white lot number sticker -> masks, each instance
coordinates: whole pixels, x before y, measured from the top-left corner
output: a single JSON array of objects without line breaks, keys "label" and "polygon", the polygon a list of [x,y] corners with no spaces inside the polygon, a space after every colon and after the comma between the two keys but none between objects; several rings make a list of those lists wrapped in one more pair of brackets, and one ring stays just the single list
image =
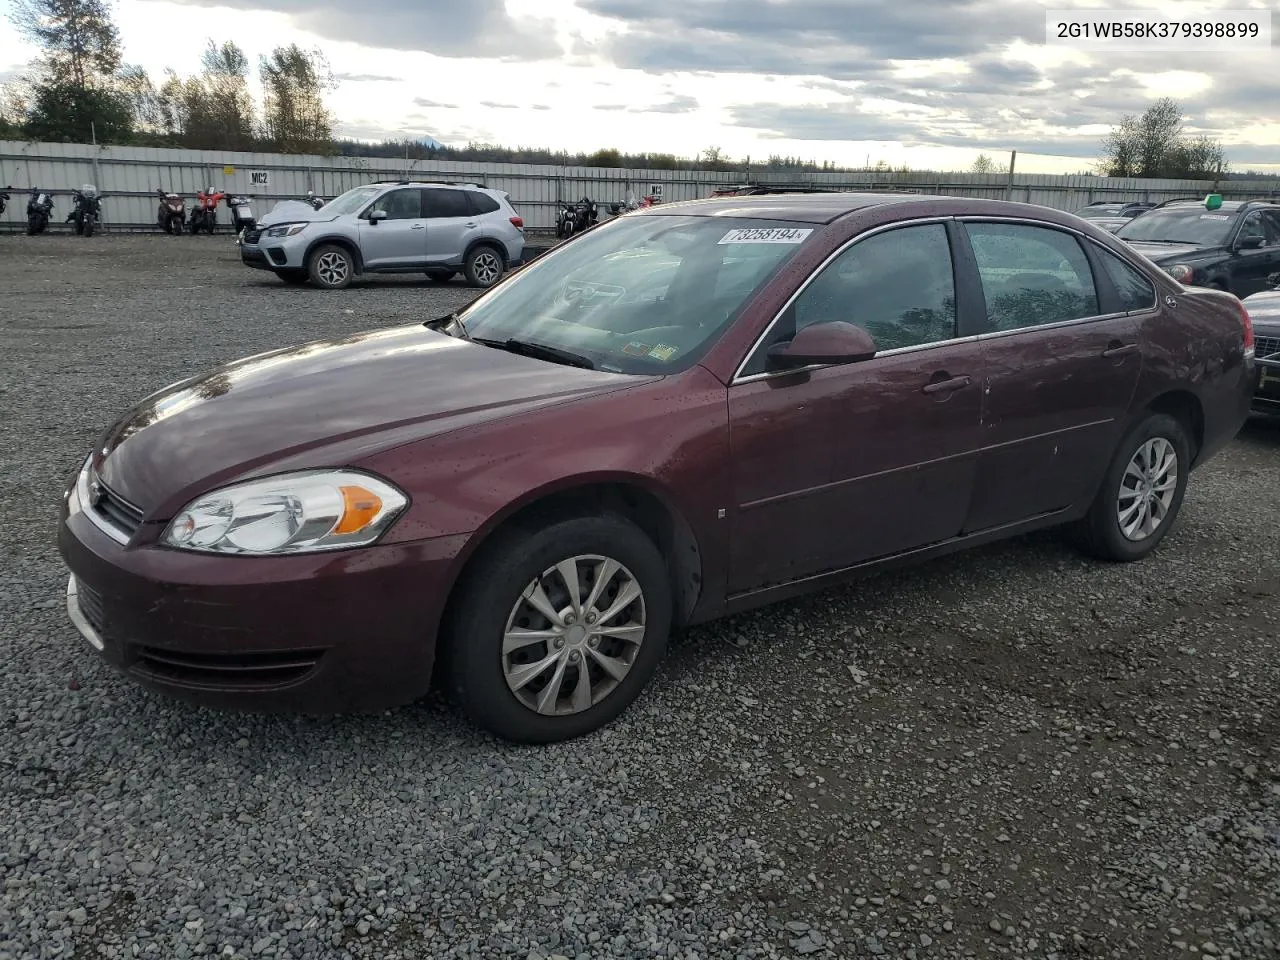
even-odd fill
[{"label": "white lot number sticker", "polygon": [[1220,221],[1225,221],[1230,219],[1230,215],[1224,215],[1206,214],[1199,217],[1202,219]]},{"label": "white lot number sticker", "polygon": [[800,244],[813,232],[812,228],[740,228],[731,230],[719,241],[718,245],[728,244],[763,243]]}]

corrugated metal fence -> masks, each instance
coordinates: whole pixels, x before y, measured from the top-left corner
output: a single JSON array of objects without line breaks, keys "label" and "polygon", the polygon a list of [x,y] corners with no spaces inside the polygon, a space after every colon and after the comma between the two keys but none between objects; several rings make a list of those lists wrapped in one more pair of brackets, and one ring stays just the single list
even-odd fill
[{"label": "corrugated metal fence", "polygon": [[[9,184],[12,198],[0,222],[0,228],[14,230],[25,221],[26,193],[32,186],[55,193],[54,223],[60,223],[69,211],[71,189],[92,182],[104,194],[104,225],[109,228],[149,228],[155,225],[158,189],[180,193],[192,203],[197,189],[213,188],[255,197],[259,216],[280,200],[303,198],[309,190],[327,199],[370,181],[409,178],[474,182],[507,192],[531,230],[552,228],[559,203],[587,196],[600,203],[621,202],[631,193],[642,197],[657,186],[665,202],[706,197],[714,188],[750,181],[802,184],[849,190],[907,189],[927,193],[1020,200],[1068,210],[1102,199],[1140,199],[1156,201],[1178,196],[1202,196],[1215,186],[1209,182],[1018,174],[1010,182],[1006,174],[862,173],[785,174],[763,171],[698,172],[599,168],[547,165],[330,157],[0,141],[0,186]],[[1222,184],[1224,194],[1234,197],[1280,197],[1280,183],[1273,181],[1233,181]],[[230,217],[223,208],[219,218],[226,223]]]}]

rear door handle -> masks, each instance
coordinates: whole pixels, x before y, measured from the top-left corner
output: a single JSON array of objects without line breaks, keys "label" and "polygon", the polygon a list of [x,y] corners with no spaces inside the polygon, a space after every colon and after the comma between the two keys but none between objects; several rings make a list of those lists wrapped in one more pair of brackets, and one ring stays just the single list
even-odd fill
[{"label": "rear door handle", "polygon": [[931,381],[922,387],[922,393],[931,394],[947,393],[962,389],[970,385],[972,381],[970,377],[966,375]]},{"label": "rear door handle", "polygon": [[1134,343],[1124,344],[1115,343],[1102,352],[1103,358],[1113,358],[1126,356],[1135,352],[1139,349],[1138,344]]}]

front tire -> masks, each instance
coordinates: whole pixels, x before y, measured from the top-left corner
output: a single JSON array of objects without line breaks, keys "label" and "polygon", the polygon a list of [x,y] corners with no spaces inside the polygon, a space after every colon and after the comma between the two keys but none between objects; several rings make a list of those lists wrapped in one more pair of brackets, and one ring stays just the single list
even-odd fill
[{"label": "front tire", "polygon": [[334,244],[327,244],[319,247],[312,253],[308,265],[309,278],[318,286],[329,290],[342,289],[348,286],[354,276],[355,268],[354,259],[349,251],[342,247]]},{"label": "front tire", "polygon": [[1144,558],[1154,550],[1176,521],[1185,493],[1191,461],[1191,444],[1185,427],[1179,420],[1166,414],[1151,414],[1130,429],[1118,445],[1102,485],[1088,514],[1077,527],[1078,538],[1085,549],[1099,558],[1120,562],[1131,562]]},{"label": "front tire", "polygon": [[492,286],[500,280],[505,270],[504,256],[495,248],[488,245],[477,246],[467,257],[464,266],[466,279],[470,286],[485,289]]},{"label": "front tire", "polygon": [[512,529],[487,546],[460,592],[444,638],[442,670],[450,695],[474,723],[506,740],[524,743],[550,743],[575,738],[603,727],[622,713],[636,698],[652,676],[664,652],[671,623],[671,588],[664,559],[652,541],[636,526],[618,515],[564,518],[536,528]]},{"label": "front tire", "polygon": [[84,237],[92,237],[95,230],[95,217],[87,217],[84,222],[83,233]]}]

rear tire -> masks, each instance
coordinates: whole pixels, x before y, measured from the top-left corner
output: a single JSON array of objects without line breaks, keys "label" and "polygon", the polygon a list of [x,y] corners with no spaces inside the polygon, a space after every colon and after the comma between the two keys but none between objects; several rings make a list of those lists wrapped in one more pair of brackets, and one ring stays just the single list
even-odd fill
[{"label": "rear tire", "polygon": [[1169,532],[1176,520],[1185,494],[1191,460],[1191,445],[1186,428],[1179,420],[1166,414],[1152,413],[1134,425],[1119,443],[1089,514],[1074,527],[1075,539],[1083,549],[1101,559],[1123,562],[1137,561],[1149,555]]},{"label": "rear tire", "polygon": [[475,247],[466,258],[464,269],[468,284],[473,287],[484,289],[492,286],[500,280],[505,271],[505,258],[495,247],[485,244]]},{"label": "rear tire", "polygon": [[[571,739],[592,732],[614,720],[634,701],[653,674],[665,650],[671,623],[671,587],[664,559],[652,541],[630,521],[613,514],[555,519],[538,528],[513,528],[486,545],[453,604],[442,647],[442,675],[450,695],[474,723],[504,739],[524,743],[547,743]],[[545,585],[540,594],[561,622],[541,615],[525,597],[534,584]],[[581,612],[570,619],[574,604],[562,569],[571,569]],[[518,643],[520,631],[540,632],[544,638]],[[624,590],[636,593],[629,602],[621,595]]]},{"label": "rear tire", "polygon": [[355,266],[354,258],[348,250],[335,244],[325,244],[313,251],[308,263],[308,271],[310,278],[317,286],[331,290],[342,289],[348,286],[354,276]]}]

